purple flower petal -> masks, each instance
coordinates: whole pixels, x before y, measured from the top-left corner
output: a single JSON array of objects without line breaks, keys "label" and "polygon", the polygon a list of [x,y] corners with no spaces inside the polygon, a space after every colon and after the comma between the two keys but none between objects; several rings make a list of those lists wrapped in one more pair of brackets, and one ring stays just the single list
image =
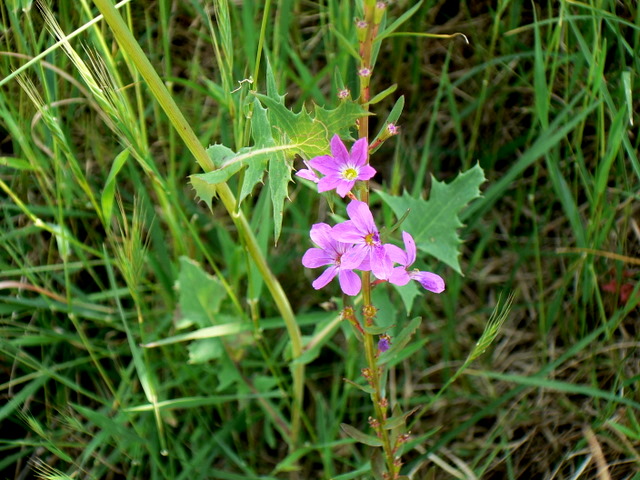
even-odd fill
[{"label": "purple flower petal", "polygon": [[341,270],[339,273],[339,280],[340,286],[343,292],[348,295],[353,296],[357,295],[360,291],[361,287],[361,281],[360,276],[355,273],[351,270]]},{"label": "purple flower petal", "polygon": [[328,175],[333,174],[339,170],[340,165],[332,156],[326,155],[315,157],[309,160],[309,165],[313,168],[317,170],[324,175]]},{"label": "purple flower petal", "polygon": [[328,175],[321,178],[318,183],[318,192],[323,192],[332,190],[337,188],[344,182],[340,178],[332,175]]},{"label": "purple flower petal", "polygon": [[314,172],[310,169],[299,169],[295,174],[295,176],[318,183],[319,179],[319,178],[315,172]]},{"label": "purple flower petal", "polygon": [[365,235],[371,233],[377,233],[377,229],[374,222],[372,214],[367,204],[364,202],[356,200],[352,200],[347,207],[347,212],[355,227],[362,232],[365,232]]},{"label": "purple flower petal", "polygon": [[[341,264],[344,268],[351,269],[359,269],[365,271],[370,270],[368,261],[369,255],[369,248],[362,244],[360,245],[356,245],[347,250],[341,258]],[[365,261],[367,262],[365,266]]]},{"label": "purple flower petal", "polygon": [[357,140],[353,145],[351,149],[351,159],[355,165],[361,167],[365,165],[367,160],[368,146],[367,139],[363,137]]},{"label": "purple flower petal", "polygon": [[359,180],[368,180],[372,178],[376,174],[376,170],[372,167],[369,165],[365,165],[360,167],[359,168],[359,174],[357,178]]},{"label": "purple flower petal", "polygon": [[363,250],[365,253],[365,255],[360,264],[356,267],[355,268],[361,271],[370,271],[371,269],[369,256],[368,251],[365,247]]},{"label": "purple flower petal", "polygon": [[317,290],[322,288],[328,284],[338,273],[338,267],[332,266],[328,268],[318,277],[312,283],[313,288]]},{"label": "purple flower petal", "polygon": [[364,237],[366,233],[361,231],[356,227],[352,221],[345,221],[339,224],[338,224],[333,227],[333,237],[338,241],[346,243],[364,243]]},{"label": "purple flower petal", "polygon": [[370,254],[369,258],[371,263],[371,271],[379,280],[388,280],[393,270],[393,264],[392,262],[386,253],[384,246],[380,245],[370,249]]},{"label": "purple flower petal", "polygon": [[335,250],[336,241],[332,235],[332,227],[325,223],[317,223],[312,226],[310,233],[311,240],[319,247],[324,250]]},{"label": "purple flower petal", "polygon": [[334,263],[334,258],[326,251],[322,249],[318,248],[310,248],[304,254],[301,261],[303,265],[307,268],[317,268],[322,266],[331,265]]},{"label": "purple flower petal", "polygon": [[392,272],[388,280],[390,283],[401,286],[408,284],[411,278],[410,278],[409,274],[404,267],[395,267]]},{"label": "purple flower petal", "polygon": [[342,181],[334,188],[336,188],[336,192],[340,197],[344,198],[348,192],[352,189],[355,184],[355,181]]},{"label": "purple flower petal", "polygon": [[399,247],[395,245],[391,244],[383,244],[384,247],[388,256],[392,262],[405,266],[407,265],[407,253]]},{"label": "purple flower petal", "polygon": [[403,239],[405,246],[407,256],[407,260],[404,266],[408,267],[414,263],[416,259],[416,245],[414,240],[412,236],[408,233],[403,231]]},{"label": "purple flower petal", "polygon": [[417,272],[412,272],[409,274],[412,279],[417,281],[426,289],[432,292],[436,293],[440,293],[445,290],[445,283],[443,279],[438,275],[434,273],[430,272],[422,271]]},{"label": "purple flower petal", "polygon": [[332,155],[335,158],[340,162],[337,163],[343,164],[349,161],[350,157],[348,152],[344,144],[337,134],[332,137],[330,142],[330,146]]},{"label": "purple flower petal", "polygon": [[[357,140],[352,147],[351,152],[348,152],[346,147],[338,135],[334,135],[330,142],[331,155],[323,155],[312,158],[307,165],[325,176],[318,180],[318,191],[322,192],[335,189],[340,196],[344,198],[353,187],[357,180],[367,181],[374,176],[377,171],[367,164],[368,143],[365,138]],[[311,173],[303,172],[302,176],[309,179]]]}]

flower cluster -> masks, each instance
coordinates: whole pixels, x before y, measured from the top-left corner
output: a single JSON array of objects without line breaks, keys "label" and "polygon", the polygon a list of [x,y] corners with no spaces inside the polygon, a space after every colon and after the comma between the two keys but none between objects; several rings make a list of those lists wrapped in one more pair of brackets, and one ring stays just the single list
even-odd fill
[{"label": "flower cluster", "polygon": [[325,223],[314,224],[309,235],[316,246],[307,250],[302,259],[303,265],[308,268],[328,267],[312,284],[315,289],[319,289],[327,285],[337,274],[342,292],[351,296],[357,295],[361,289],[361,279],[353,270],[370,271],[379,280],[405,286],[410,280],[416,280],[426,289],[435,293],[441,293],[445,287],[444,281],[439,275],[429,272],[409,269],[416,259],[416,246],[411,234],[403,232],[405,250],[392,244],[382,244],[379,233],[370,210],[366,203],[353,199],[346,208],[350,219],[332,227]]},{"label": "flower cluster", "polygon": [[[328,267],[311,285],[316,289],[321,289],[337,276],[342,290],[346,294],[352,296],[359,294],[362,286],[360,277],[354,270],[369,271],[380,281],[385,281],[402,286],[414,279],[430,292],[439,293],[445,289],[444,280],[437,274],[410,268],[416,259],[416,243],[409,233],[403,231],[404,249],[392,244],[383,244],[371,212],[367,203],[354,199],[346,206],[349,219],[332,227],[324,222],[312,225],[310,236],[316,246],[307,250],[302,259],[302,264],[308,268]],[[342,197],[349,193],[357,180],[368,180],[374,176],[376,172],[367,162],[367,142],[363,137],[355,142],[350,153],[336,134],[330,144],[332,154],[316,157],[305,163],[309,168],[298,171],[296,175],[317,183],[319,192],[334,190]],[[325,176],[319,178],[314,169]]]}]

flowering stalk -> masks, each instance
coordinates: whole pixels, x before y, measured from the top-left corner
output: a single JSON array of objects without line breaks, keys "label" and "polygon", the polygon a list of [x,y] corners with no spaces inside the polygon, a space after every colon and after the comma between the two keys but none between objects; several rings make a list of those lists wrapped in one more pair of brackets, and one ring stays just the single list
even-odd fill
[{"label": "flowering stalk", "polygon": [[[389,424],[389,401],[384,395],[383,381],[385,377],[383,367],[378,364],[379,356],[391,347],[391,338],[375,326],[376,309],[371,300],[371,287],[383,281],[403,286],[413,279],[427,290],[437,293],[444,291],[444,281],[439,275],[410,268],[416,260],[416,244],[409,232],[402,232],[405,249],[392,244],[383,243],[369,206],[369,181],[377,173],[369,163],[370,154],[385,140],[398,133],[396,125],[390,122],[373,145],[369,145],[368,118],[366,114],[358,119],[358,138],[349,151],[337,134],[330,141],[330,155],[321,155],[304,162],[307,168],[299,170],[295,175],[316,183],[318,192],[334,191],[342,198],[348,197],[350,201],[346,208],[349,219],[333,226],[319,222],[312,226],[310,236],[315,246],[307,250],[302,259],[303,265],[308,268],[326,268],[312,283],[314,289],[324,288],[337,276],[342,292],[346,295],[342,318],[352,324],[363,344],[366,361],[362,374],[369,386],[364,390],[370,393],[374,409],[374,416],[369,417],[369,425],[374,430],[376,437],[360,432],[353,427],[343,425],[345,432],[369,445],[383,448],[387,472],[375,472],[388,480],[398,480],[402,463],[398,451],[408,438],[408,433],[398,433],[398,416]],[[356,22],[361,60],[358,72],[360,83],[359,103],[364,111],[368,112],[370,95],[370,79],[373,67],[372,48],[386,5],[382,2],[365,0],[365,18]],[[348,297],[362,293],[362,324],[358,319],[354,308],[346,303]],[[349,96],[349,90],[343,89],[338,95],[341,100]],[[361,271],[361,276],[356,275],[355,270]],[[379,336],[377,344],[373,335]]]},{"label": "flowering stalk", "polygon": [[[367,380],[373,390],[372,399],[376,418],[369,422],[382,442],[389,478],[396,478],[399,473],[399,468],[396,464],[389,436],[389,430],[385,429],[387,414],[388,400],[382,395],[381,380],[381,369],[377,366],[376,357],[376,351],[373,335],[365,329],[363,337],[367,367],[365,371],[369,374]],[[377,33],[383,4],[374,0],[365,0],[364,7],[364,20],[366,24],[366,31],[364,37],[360,42],[359,49],[361,59],[359,72],[360,86],[359,104],[368,112],[370,96],[370,80],[373,69],[372,60],[372,52],[373,42]],[[363,294],[363,313],[365,326],[373,326],[376,309],[371,303],[371,281],[370,272],[362,271]],[[359,119],[358,128],[358,137],[367,139],[368,144],[369,129],[368,114]],[[360,200],[369,205],[369,180],[363,182],[364,186],[360,193]],[[367,166],[369,163],[369,152],[367,152]]]}]

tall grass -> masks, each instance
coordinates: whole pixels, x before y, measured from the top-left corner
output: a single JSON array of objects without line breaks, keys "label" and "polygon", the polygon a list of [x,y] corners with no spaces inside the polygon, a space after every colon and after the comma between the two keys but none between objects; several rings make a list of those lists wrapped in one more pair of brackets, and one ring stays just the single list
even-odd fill
[{"label": "tall grass", "polygon": [[[356,91],[354,17],[361,13],[358,2],[280,0],[260,2],[122,2],[117,9],[158,78],[125,45],[111,21],[94,21],[109,2],[57,2],[49,15],[32,2],[10,0],[0,5],[0,210],[0,366],[1,471],[3,478],[370,478],[370,452],[342,435],[339,424],[362,422],[367,413],[361,392],[342,378],[356,378],[362,366],[352,330],[341,323],[331,301],[313,290],[300,262],[311,223],[333,213],[302,184],[290,184],[281,238],[274,244],[268,188],[259,188],[237,208],[241,185],[234,179],[209,208],[196,200],[186,177],[208,167],[201,147],[220,142],[236,151],[250,142],[251,113],[246,107],[252,89],[265,93],[267,61],[289,106],[336,104],[336,77]],[[373,106],[372,132],[404,94],[401,135],[380,147],[381,189],[428,196],[431,176],[444,181],[479,161],[489,180],[481,198],[464,211],[463,277],[432,264],[447,280],[447,292],[414,305],[424,320],[419,342],[390,372],[390,399],[414,413],[404,475],[414,478],[638,478],[640,437],[638,379],[637,203],[640,178],[637,131],[640,11],[634,0],[564,1],[544,6],[506,0],[498,2],[423,2],[398,33],[382,41],[372,95],[396,83],[396,92]],[[516,291],[511,313],[493,345],[442,396],[437,394],[473,350],[501,292]],[[417,2],[397,2],[388,7],[388,24]],[[421,38],[424,33],[463,33],[470,40]],[[20,67],[56,43],[56,47],[18,73]],[[286,296],[279,296],[267,273],[271,271]],[[373,195],[391,228],[395,221]]]}]

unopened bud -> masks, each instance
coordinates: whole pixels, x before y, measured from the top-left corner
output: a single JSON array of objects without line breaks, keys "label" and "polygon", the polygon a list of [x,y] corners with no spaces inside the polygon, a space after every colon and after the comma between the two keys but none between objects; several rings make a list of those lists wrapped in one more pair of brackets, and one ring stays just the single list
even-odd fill
[{"label": "unopened bud", "polygon": [[387,5],[386,3],[382,1],[378,1],[375,8],[374,15],[374,21],[376,25],[380,24],[382,20],[382,18],[386,9]]},{"label": "unopened bud", "polygon": [[391,344],[389,335],[384,334],[379,337],[378,346],[378,353],[383,353],[390,349]]},{"label": "unopened bud", "polygon": [[360,19],[356,20],[356,28],[357,38],[359,42],[364,42],[366,38],[368,26],[368,23],[364,20]]}]

